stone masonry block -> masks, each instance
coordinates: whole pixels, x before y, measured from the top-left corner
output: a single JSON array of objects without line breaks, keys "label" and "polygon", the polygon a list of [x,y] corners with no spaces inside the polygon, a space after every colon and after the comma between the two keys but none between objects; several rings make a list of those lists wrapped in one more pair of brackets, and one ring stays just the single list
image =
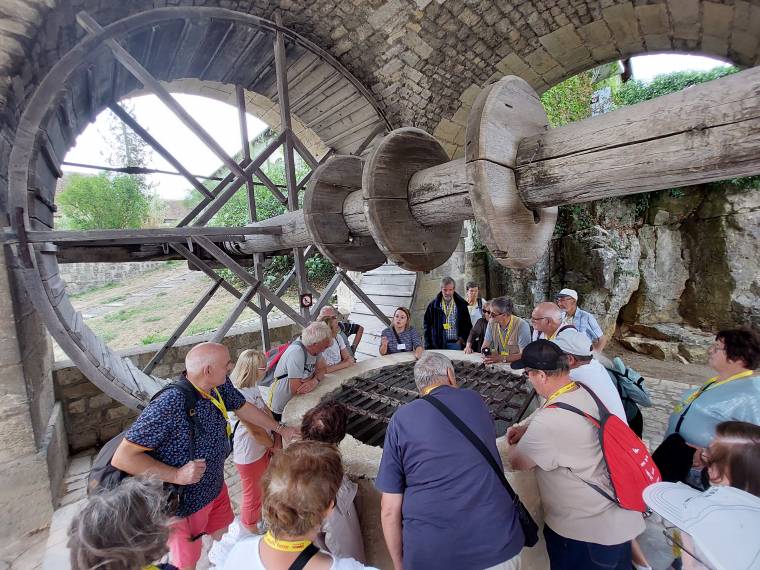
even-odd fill
[{"label": "stone masonry block", "polygon": [[700,26],[699,14],[700,6],[699,0],[668,0],[668,6],[673,26],[673,37],[685,40],[695,40],[699,38]]},{"label": "stone masonry block", "polygon": [[625,54],[633,53],[643,50],[643,44],[638,29],[636,17],[632,3],[627,2],[606,8],[602,10],[603,16],[609,27],[616,44],[621,51]]},{"label": "stone masonry block", "polygon": [[635,10],[643,36],[652,35],[664,35],[668,33],[670,26],[666,6],[662,4],[653,4],[649,5],[636,6]]},{"label": "stone masonry block", "polygon": [[80,399],[69,402],[66,408],[69,414],[80,414],[85,412],[86,408],[86,399]]},{"label": "stone masonry block", "polygon": [[449,142],[454,142],[457,134],[461,127],[462,126],[447,119],[442,119],[434,130],[433,135],[438,139]]},{"label": "stone masonry block", "polygon": [[709,54],[720,57],[725,57],[728,52],[728,39],[724,37],[718,37],[706,34],[702,38],[701,43],[702,51]]},{"label": "stone masonry block", "polygon": [[470,106],[474,105],[475,100],[479,94],[482,90],[481,86],[476,85],[472,85],[465,89],[462,93],[459,98],[464,103]]},{"label": "stone masonry block", "polygon": [[371,13],[368,19],[368,23],[376,30],[384,29],[392,20],[399,16],[403,9],[402,3],[398,0],[390,0]]},{"label": "stone masonry block", "polygon": [[422,60],[428,59],[434,52],[433,48],[418,35],[413,33],[408,33],[404,35],[404,43],[418,55]]},{"label": "stone masonry block", "polygon": [[723,39],[727,42],[729,37],[734,16],[734,10],[732,6],[710,2],[703,2],[702,22],[703,34]]},{"label": "stone masonry block", "polygon": [[662,35],[645,35],[644,40],[646,45],[647,51],[668,51],[673,49],[672,41],[666,33]]},{"label": "stone masonry block", "polygon": [[758,36],[753,33],[734,30],[731,40],[731,48],[738,60],[737,63],[745,65],[751,65],[755,58],[758,51]]},{"label": "stone masonry block", "polygon": [[90,398],[88,401],[90,409],[93,410],[106,407],[111,405],[115,402],[111,397],[106,394],[100,394]]},{"label": "stone masonry block", "polygon": [[558,61],[551,56],[547,51],[541,48],[538,48],[525,56],[525,60],[532,70],[536,72],[537,74],[542,75],[559,65]]}]

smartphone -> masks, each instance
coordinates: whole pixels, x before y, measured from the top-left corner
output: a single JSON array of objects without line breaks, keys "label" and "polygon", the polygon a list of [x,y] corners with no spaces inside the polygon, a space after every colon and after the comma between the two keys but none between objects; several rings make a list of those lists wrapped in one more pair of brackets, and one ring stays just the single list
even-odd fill
[{"label": "smartphone", "polygon": [[482,349],[482,354],[487,357],[488,356],[490,356],[491,352],[490,348],[488,347]]}]

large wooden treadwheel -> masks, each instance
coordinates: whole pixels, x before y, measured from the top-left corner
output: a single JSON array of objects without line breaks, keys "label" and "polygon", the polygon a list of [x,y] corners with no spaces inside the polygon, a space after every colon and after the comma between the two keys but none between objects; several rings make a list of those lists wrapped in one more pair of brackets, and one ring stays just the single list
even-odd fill
[{"label": "large wooden treadwheel", "polygon": [[[28,290],[53,337],[88,378],[111,397],[132,408],[140,409],[165,381],[150,372],[218,289],[224,288],[239,300],[213,338],[221,339],[247,306],[261,318],[263,342],[268,345],[267,313],[274,307],[301,325],[314,316],[308,309],[294,310],[279,297],[295,279],[301,292],[314,291],[305,276],[304,261],[315,248],[292,248],[296,266],[276,292],[264,287],[259,253],[253,256],[254,276],[241,266],[251,264],[251,255],[239,251],[234,244],[252,235],[276,237],[284,232],[279,224],[237,228],[210,228],[205,225],[239,188],[248,189],[250,221],[257,221],[253,186],[255,178],[266,185],[289,210],[297,210],[300,192],[309,180],[295,180],[294,151],[315,170],[319,163],[294,132],[291,114],[314,132],[330,150],[327,155],[360,153],[390,126],[368,91],[335,59],[303,37],[274,22],[221,8],[156,8],[102,27],[85,12],[76,17],[88,35],[51,69],[29,101],[20,120],[10,162],[10,211],[18,264]],[[74,232],[53,230],[54,195],[57,179],[61,177],[61,159],[86,124],[107,106],[174,166],[203,197],[201,204],[174,228],[154,230]],[[143,371],[108,347],[85,323],[81,314],[73,308],[59,273],[59,255],[66,261],[138,261],[148,259],[184,259],[210,276],[211,286]],[[218,157],[231,173],[214,188],[208,190],[120,107],[117,101],[140,87],[154,94]],[[170,95],[162,82],[190,78],[234,85],[239,111],[243,161],[235,162]],[[278,102],[280,110],[279,137],[255,158],[250,155],[245,120],[247,92],[256,92]],[[287,185],[285,194],[260,171],[261,164],[281,146],[285,157]],[[240,291],[212,270],[220,265],[232,269],[249,287]],[[313,311],[317,311],[329,299],[340,281],[349,279],[341,269],[321,294]]]}]

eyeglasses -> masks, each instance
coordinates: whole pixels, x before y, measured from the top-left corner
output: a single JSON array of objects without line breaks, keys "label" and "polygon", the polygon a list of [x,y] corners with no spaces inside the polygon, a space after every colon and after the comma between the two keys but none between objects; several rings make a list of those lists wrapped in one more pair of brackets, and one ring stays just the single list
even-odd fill
[{"label": "eyeglasses", "polygon": [[535,322],[537,321],[544,320],[550,320],[550,317],[537,317],[532,316],[531,315],[530,320]]},{"label": "eyeglasses", "polygon": [[486,314],[491,314],[493,313],[489,310],[485,310],[485,309],[481,312],[485,315]]},{"label": "eyeglasses", "polygon": [[491,311],[491,313],[490,313],[492,317],[498,317],[503,315],[506,313],[498,313]]}]

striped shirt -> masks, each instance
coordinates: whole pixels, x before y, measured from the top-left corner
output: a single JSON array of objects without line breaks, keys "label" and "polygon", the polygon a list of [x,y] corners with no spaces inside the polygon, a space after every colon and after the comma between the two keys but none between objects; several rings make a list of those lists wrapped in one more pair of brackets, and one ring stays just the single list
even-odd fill
[{"label": "striped shirt", "polygon": [[[414,327],[410,327],[398,334],[398,342],[393,329],[389,327],[382,331],[381,336],[386,338],[388,341],[388,347],[387,354],[391,354],[401,352],[413,352],[417,347],[421,347],[422,343],[419,335]],[[399,343],[405,346],[401,350],[398,347]]]}]

